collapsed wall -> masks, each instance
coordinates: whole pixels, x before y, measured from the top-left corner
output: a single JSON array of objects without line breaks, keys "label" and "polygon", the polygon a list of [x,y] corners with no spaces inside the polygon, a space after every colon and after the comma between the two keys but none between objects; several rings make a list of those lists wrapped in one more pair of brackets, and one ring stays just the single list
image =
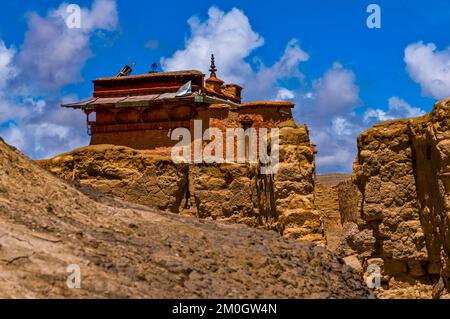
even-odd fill
[{"label": "collapsed wall", "polygon": [[62,178],[78,182],[126,200],[174,213],[208,219],[223,220],[246,224],[253,227],[275,230],[288,237],[303,239],[320,243],[323,238],[320,212],[314,207],[314,179],[315,169],[314,154],[306,126],[297,126],[292,122],[280,126],[280,141],[278,173],[274,175],[263,175],[258,164],[175,164],[165,152],[136,150],[122,146],[104,145],[93,145],[74,150],[51,159],[38,161],[40,165]]},{"label": "collapsed wall", "polygon": [[[449,200],[450,188],[450,98],[436,104],[432,112],[422,117],[415,119],[397,120],[379,123],[358,137],[358,154],[355,161],[352,179],[359,191],[358,202],[352,202],[342,194],[341,207],[342,221],[347,224],[346,236],[340,253],[349,256],[353,253],[359,260],[364,268],[371,264],[381,266],[383,286],[387,289],[393,288],[406,282],[435,285],[434,297],[441,295],[444,287],[449,288],[448,283],[450,276],[450,204]],[[347,190],[355,186],[347,185]],[[350,208],[357,212],[356,217]]]}]

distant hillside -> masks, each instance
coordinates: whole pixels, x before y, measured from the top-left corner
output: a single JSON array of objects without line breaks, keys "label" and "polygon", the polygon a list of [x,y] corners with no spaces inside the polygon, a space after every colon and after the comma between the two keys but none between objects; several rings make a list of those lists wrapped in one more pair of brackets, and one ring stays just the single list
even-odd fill
[{"label": "distant hillside", "polygon": [[351,179],[351,174],[333,173],[329,174],[325,174],[317,175],[316,177],[316,181],[321,184],[324,185],[336,185],[343,181],[350,179]]}]

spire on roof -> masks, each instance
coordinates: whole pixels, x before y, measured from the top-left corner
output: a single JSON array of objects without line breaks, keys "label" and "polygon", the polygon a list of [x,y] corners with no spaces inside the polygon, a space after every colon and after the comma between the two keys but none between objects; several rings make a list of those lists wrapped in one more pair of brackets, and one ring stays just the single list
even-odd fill
[{"label": "spire on roof", "polygon": [[216,72],[217,70],[215,64],[215,59],[214,54],[211,54],[211,65],[209,70],[210,72],[210,77],[216,77]]},{"label": "spire on roof", "polygon": [[148,73],[157,73],[158,66],[156,62],[155,62],[151,65],[151,69],[153,69]]}]

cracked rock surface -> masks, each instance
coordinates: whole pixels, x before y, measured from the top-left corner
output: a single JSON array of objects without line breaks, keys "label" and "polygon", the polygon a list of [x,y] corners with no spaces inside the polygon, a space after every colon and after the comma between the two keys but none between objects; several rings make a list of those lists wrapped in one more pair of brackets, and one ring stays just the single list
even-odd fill
[{"label": "cracked rock surface", "polygon": [[[277,232],[258,230],[242,225],[184,217],[159,211],[106,196],[86,186],[78,186],[62,180],[49,173],[0,140],[0,298],[88,297],[97,298],[263,298],[368,298],[370,293],[357,273],[327,250],[310,244],[281,237]],[[68,274],[67,267],[72,264],[79,265],[81,272],[81,289],[69,289],[66,284]]]}]

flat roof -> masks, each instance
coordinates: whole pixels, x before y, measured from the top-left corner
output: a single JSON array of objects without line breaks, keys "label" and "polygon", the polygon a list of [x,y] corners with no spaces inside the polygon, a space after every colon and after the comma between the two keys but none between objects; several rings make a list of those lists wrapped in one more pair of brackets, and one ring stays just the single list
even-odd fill
[{"label": "flat roof", "polygon": [[291,108],[295,106],[295,104],[291,102],[287,101],[256,101],[252,102],[240,103],[241,107],[254,107],[265,106],[272,107],[276,106],[276,107],[280,106],[291,107]]},{"label": "flat roof", "polygon": [[182,71],[160,72],[142,74],[123,76],[103,77],[95,79],[94,81],[98,81],[109,80],[107,81],[115,80],[119,81],[123,80],[148,78],[163,77],[189,76],[195,75],[200,76],[205,76],[205,74],[197,70],[184,70]]},{"label": "flat roof", "polygon": [[165,93],[163,94],[157,94],[136,96],[114,97],[98,98],[94,97],[84,101],[73,103],[61,104],[62,107],[75,108],[94,107],[100,105],[111,105],[113,104],[119,106],[148,106],[150,102],[155,101],[159,101],[167,99],[172,99],[170,100],[179,99],[193,98],[195,94],[191,94],[182,96],[177,96],[176,93]]}]

